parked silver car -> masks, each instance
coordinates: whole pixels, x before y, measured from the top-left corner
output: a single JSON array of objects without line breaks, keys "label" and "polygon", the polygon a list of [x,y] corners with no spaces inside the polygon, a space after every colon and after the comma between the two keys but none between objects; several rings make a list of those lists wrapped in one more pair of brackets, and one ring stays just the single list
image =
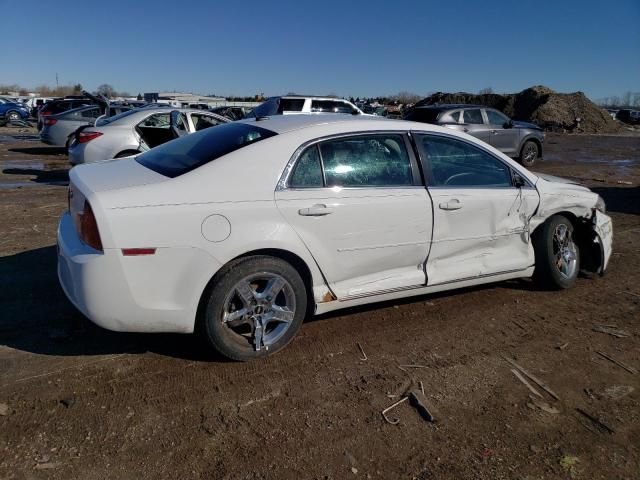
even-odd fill
[{"label": "parked silver car", "polygon": [[[42,120],[43,126],[40,132],[40,138],[43,143],[55,146],[64,146],[68,148],[73,139],[74,132],[80,127],[86,125],[93,125],[99,117],[103,115],[102,107],[96,105],[90,105],[77,108],[53,115],[44,116]],[[131,107],[122,105],[109,106],[109,113],[112,116],[131,110]]]},{"label": "parked silver car", "polygon": [[126,157],[140,153],[179,137],[191,133],[231,121],[220,115],[202,110],[192,109],[143,108],[133,110],[96,122],[96,126],[80,128],[75,133],[69,148],[69,161],[74,165],[109,159]]},{"label": "parked silver car", "polygon": [[498,110],[480,105],[456,104],[441,104],[437,105],[421,106],[409,111],[403,119],[408,120],[441,125],[465,132],[478,138],[509,156],[518,160],[525,166],[529,167],[535,164],[536,160],[542,157],[544,138],[544,131],[538,126],[529,122],[514,121]]}]

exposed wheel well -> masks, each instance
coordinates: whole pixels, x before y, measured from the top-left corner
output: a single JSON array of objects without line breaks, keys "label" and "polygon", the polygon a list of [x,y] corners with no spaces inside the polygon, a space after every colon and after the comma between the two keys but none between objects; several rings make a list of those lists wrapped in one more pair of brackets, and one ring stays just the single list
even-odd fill
[{"label": "exposed wheel well", "polygon": [[308,300],[307,305],[307,314],[313,313],[315,306],[315,302],[313,294],[313,282],[311,272],[305,261],[297,255],[291,252],[280,249],[260,249],[248,252],[234,258],[218,270],[208,282],[201,295],[198,306],[196,320],[196,329],[204,313],[207,303],[209,297],[209,293],[218,279],[228,271],[232,263],[239,259],[253,256],[264,255],[279,258],[285,261],[295,268],[300,275],[305,285]]},{"label": "exposed wheel well", "polygon": [[540,227],[546,223],[551,218],[556,215],[560,215],[566,217],[572,224],[574,228],[574,239],[579,248],[580,256],[581,269],[593,273],[601,273],[602,261],[602,252],[599,244],[594,242],[596,235],[589,219],[578,217],[573,213],[566,211],[562,211],[550,216],[533,231],[531,235],[535,235],[542,231]]},{"label": "exposed wheel well", "polygon": [[124,150],[120,152],[113,158],[118,158],[134,155],[141,153],[137,150]]}]

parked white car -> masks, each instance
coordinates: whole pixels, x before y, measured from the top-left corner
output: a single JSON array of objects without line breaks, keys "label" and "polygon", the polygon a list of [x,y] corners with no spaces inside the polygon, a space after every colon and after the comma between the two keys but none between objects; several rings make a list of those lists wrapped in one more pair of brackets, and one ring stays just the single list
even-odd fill
[{"label": "parked white car", "polygon": [[94,127],[78,129],[69,145],[68,151],[70,164],[75,165],[135,155],[182,136],[214,126],[230,122],[227,118],[217,114],[195,109],[172,109],[160,107],[145,107],[125,112],[108,118],[102,117],[97,120]]},{"label": "parked white car", "polygon": [[133,158],[76,167],[70,171],[70,210],[61,217],[58,233],[58,275],[64,291],[77,308],[97,324],[110,330],[140,332],[201,332],[218,352],[237,361],[260,357],[282,349],[298,331],[305,316],[363,304],[530,276],[549,288],[569,288],[581,269],[603,273],[611,256],[612,222],[599,195],[569,181],[532,173],[497,150],[471,136],[434,125],[368,117],[322,116],[308,115],[235,122],[186,136]]},{"label": "parked white car", "polygon": [[264,117],[276,115],[320,114],[323,115],[332,114],[365,115],[362,111],[352,103],[346,100],[338,98],[330,97],[288,95],[284,96],[271,97],[248,113],[246,117],[249,118]]}]

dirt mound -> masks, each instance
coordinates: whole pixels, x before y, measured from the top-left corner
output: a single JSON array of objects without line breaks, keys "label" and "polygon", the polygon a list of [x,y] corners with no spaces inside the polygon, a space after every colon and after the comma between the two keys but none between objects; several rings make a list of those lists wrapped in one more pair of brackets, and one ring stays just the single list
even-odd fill
[{"label": "dirt mound", "polygon": [[415,106],[443,103],[479,104],[492,107],[502,111],[514,119],[536,123],[547,130],[556,131],[566,131],[580,133],[614,133],[622,130],[621,126],[603,109],[594,104],[582,92],[568,93],[558,93],[549,88],[542,86],[535,86],[514,94],[471,94],[463,92],[453,93],[438,92],[418,102]]}]

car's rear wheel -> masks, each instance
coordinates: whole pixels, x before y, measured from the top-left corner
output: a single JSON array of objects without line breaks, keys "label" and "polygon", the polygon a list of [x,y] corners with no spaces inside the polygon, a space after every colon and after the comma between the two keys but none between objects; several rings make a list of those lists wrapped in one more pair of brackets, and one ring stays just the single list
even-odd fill
[{"label": "car's rear wheel", "polygon": [[281,350],[292,340],[302,324],[307,308],[307,295],[305,285],[298,271],[288,263],[278,258],[267,256],[254,256],[239,259],[230,264],[215,281],[210,293],[202,321],[203,332],[210,345],[219,353],[233,360],[244,361],[265,356]]},{"label": "car's rear wheel", "polygon": [[522,147],[519,159],[521,164],[526,167],[530,167],[534,165],[539,155],[539,148],[537,144],[531,140],[527,140]]},{"label": "car's rear wheel", "polygon": [[20,114],[16,111],[13,110],[6,113],[6,117],[8,121],[16,121],[21,119],[21,118]]},{"label": "car's rear wheel", "polygon": [[534,278],[543,288],[558,289],[565,289],[571,287],[575,282],[579,272],[580,264],[580,258],[579,249],[573,238],[574,228],[570,220],[561,215],[555,215],[549,219],[534,232],[533,241],[535,256],[535,267]]}]

